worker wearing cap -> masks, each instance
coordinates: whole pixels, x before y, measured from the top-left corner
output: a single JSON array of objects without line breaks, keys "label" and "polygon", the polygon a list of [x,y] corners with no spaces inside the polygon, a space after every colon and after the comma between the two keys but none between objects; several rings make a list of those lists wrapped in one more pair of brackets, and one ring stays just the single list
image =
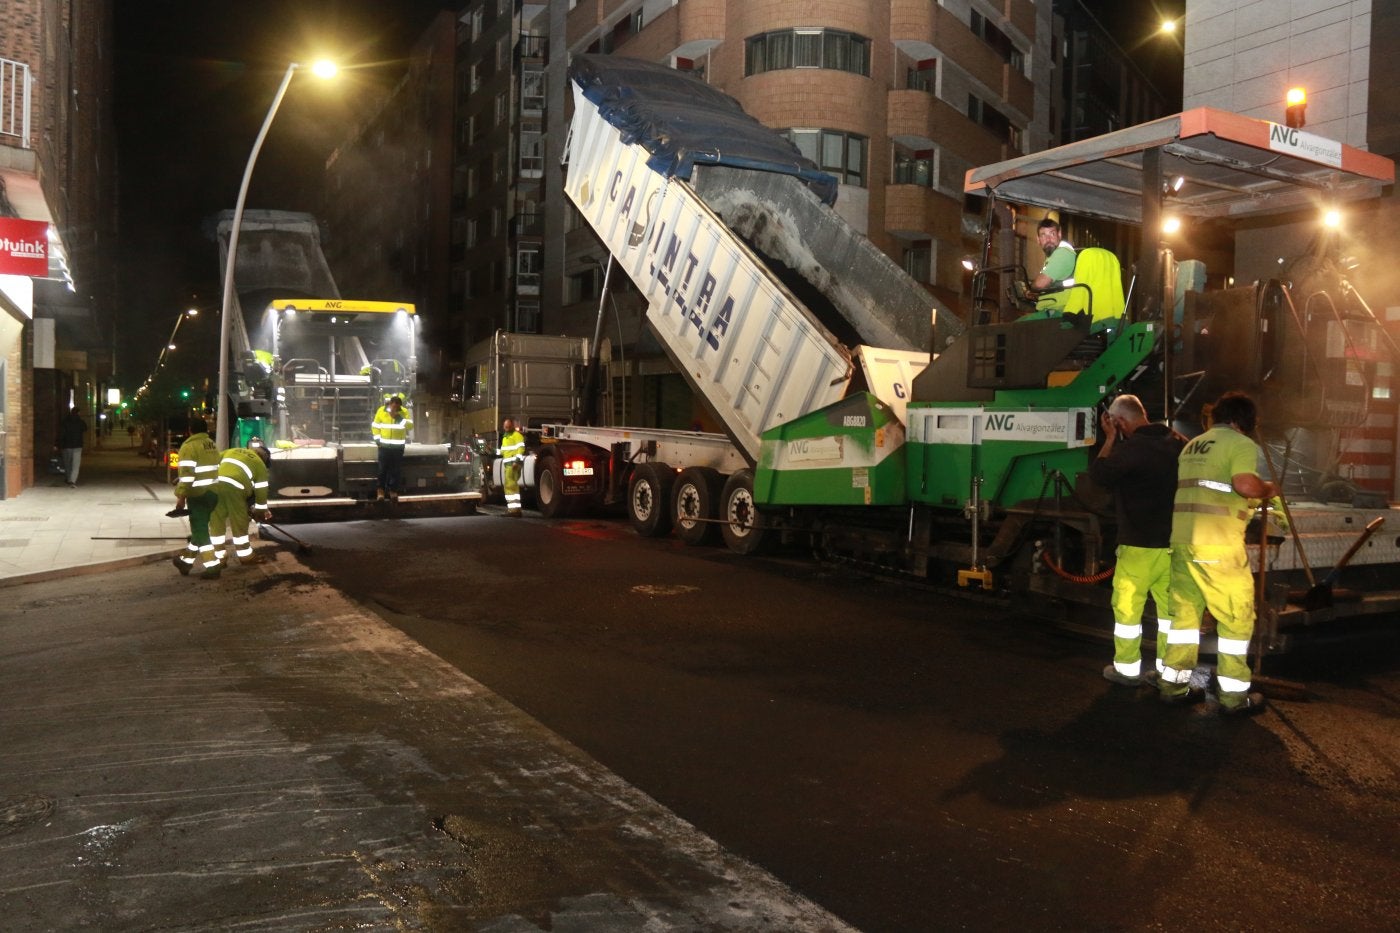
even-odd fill
[{"label": "worker wearing cap", "polygon": [[516,428],[512,418],[505,418],[502,423],[502,431],[500,443],[497,453],[502,459],[503,489],[509,517],[518,517],[522,515],[522,505],[520,487],[520,481],[525,455],[525,438]]},{"label": "worker wearing cap", "polygon": [[1278,496],[1277,486],[1260,478],[1255,470],[1260,449],[1252,439],[1258,414],[1254,401],[1242,393],[1226,393],[1213,405],[1213,427],[1187,444],[1179,457],[1171,539],[1170,612],[1173,622],[1168,637],[1167,655],[1158,686],[1164,702],[1188,702],[1193,699],[1188,683],[1198,657],[1202,612],[1208,608],[1217,625],[1217,674],[1219,710],[1227,714],[1252,713],[1263,708],[1263,695],[1250,692],[1251,676],[1247,655],[1255,623],[1255,587],[1243,536],[1255,501]]},{"label": "worker wearing cap", "polygon": [[172,558],[173,564],[182,575],[188,575],[199,559],[205,569],[217,569],[218,563],[209,532],[209,522],[217,503],[217,496],[213,488],[217,478],[221,455],[214,441],[208,434],[208,423],[202,418],[194,418],[189,421],[190,434],[178,450],[178,480],[175,492],[177,509],[188,509],[190,532],[184,552]]},{"label": "worker wearing cap", "polygon": [[272,515],[267,507],[269,451],[259,444],[249,448],[233,448],[223,452],[214,486],[217,502],[210,521],[210,538],[215,550],[216,564],[211,568],[207,566],[200,576],[204,579],[216,579],[219,575],[225,556],[226,529],[231,533],[231,542],[240,564],[261,563],[254,557],[249,534],[250,517],[248,503],[252,499],[262,521],[269,521]]},{"label": "worker wearing cap", "polygon": [[391,500],[397,501],[402,487],[402,465],[409,432],[413,424],[411,414],[398,395],[390,397],[376,413],[371,426],[372,435],[378,449],[378,468],[376,500],[384,500],[386,493]]}]

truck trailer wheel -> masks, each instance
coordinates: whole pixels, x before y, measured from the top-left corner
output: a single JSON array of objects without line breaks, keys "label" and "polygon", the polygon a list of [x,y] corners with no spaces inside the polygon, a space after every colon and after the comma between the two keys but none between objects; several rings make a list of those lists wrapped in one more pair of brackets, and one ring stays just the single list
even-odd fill
[{"label": "truck trailer wheel", "polygon": [[535,494],[537,507],[542,516],[553,519],[563,517],[570,511],[568,499],[563,495],[560,466],[556,458],[548,457],[537,461],[536,489]]},{"label": "truck trailer wheel", "polygon": [[704,467],[691,467],[682,471],[676,480],[672,500],[672,517],[677,536],[686,544],[696,546],[713,543],[718,533],[715,520],[722,479],[716,470]]},{"label": "truck trailer wheel", "polygon": [[743,469],[731,475],[725,483],[720,496],[719,509],[720,529],[725,544],[731,551],[742,554],[753,554],[762,550],[770,537],[761,513],[756,509],[753,492],[753,474],[751,469]]},{"label": "truck trailer wheel", "polygon": [[659,463],[642,463],[635,468],[629,484],[627,507],[629,520],[633,528],[643,537],[660,537],[669,533],[671,525],[670,501],[674,472],[669,466]]}]

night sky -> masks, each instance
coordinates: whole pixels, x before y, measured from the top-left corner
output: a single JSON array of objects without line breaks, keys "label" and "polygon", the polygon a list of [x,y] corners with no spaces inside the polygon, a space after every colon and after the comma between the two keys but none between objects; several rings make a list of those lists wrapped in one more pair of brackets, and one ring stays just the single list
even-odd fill
[{"label": "night sky", "polygon": [[[246,207],[316,211],[316,176],[331,150],[404,74],[406,54],[438,10],[460,10],[459,0],[243,0],[215,3],[180,0],[125,0],[115,4],[116,123],[118,135],[120,277],[118,378],[134,386],[145,377],[179,312],[191,305],[218,308],[222,293],[215,245],[200,231],[205,218],[234,206],[242,172],[258,130],[289,61],[308,64],[323,56],[356,66],[329,85],[303,72],[294,79],[256,165]],[[1087,5],[1148,71],[1162,63],[1179,68],[1179,54],[1151,35],[1163,14],[1181,9],[1185,0],[1087,0]],[[213,314],[187,323],[189,340],[215,331]]]},{"label": "night sky", "polygon": [[[215,3],[176,0],[115,2],[116,125],[118,136],[120,282],[118,379],[133,386],[146,377],[180,311],[191,304],[216,310],[222,293],[216,246],[200,232],[204,218],[233,207],[251,147],[289,62],[308,64],[323,56],[356,66],[328,84],[300,70],[294,78],[259,157],[250,186],[247,207],[316,211],[314,178],[331,150],[404,74],[406,54],[439,9],[457,10],[459,3],[421,0],[237,0]],[[214,332],[211,362],[217,354],[216,316],[210,314],[181,326],[182,343]]]}]

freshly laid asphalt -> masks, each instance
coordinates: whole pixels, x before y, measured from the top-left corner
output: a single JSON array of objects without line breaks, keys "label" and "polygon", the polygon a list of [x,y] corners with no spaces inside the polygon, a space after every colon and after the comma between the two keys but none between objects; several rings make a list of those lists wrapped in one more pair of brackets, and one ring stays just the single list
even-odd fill
[{"label": "freshly laid asphalt", "polygon": [[86,450],[76,489],[54,474],[0,505],[0,915],[9,929],[484,930],[488,931],[847,930],[848,926],[756,866],[737,857],[517,709],[317,578],[288,548],[262,539],[256,549],[268,563],[229,567],[218,581],[179,576],[168,560],[184,543],[185,520],[165,517],[175,503],[167,472],[119,442],[106,450]]}]

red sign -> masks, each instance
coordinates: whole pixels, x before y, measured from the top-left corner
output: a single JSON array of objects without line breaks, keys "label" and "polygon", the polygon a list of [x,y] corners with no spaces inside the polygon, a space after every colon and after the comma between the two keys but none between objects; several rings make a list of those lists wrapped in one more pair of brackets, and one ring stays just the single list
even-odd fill
[{"label": "red sign", "polygon": [[7,274],[45,278],[48,274],[48,222],[0,217],[0,274]]}]

